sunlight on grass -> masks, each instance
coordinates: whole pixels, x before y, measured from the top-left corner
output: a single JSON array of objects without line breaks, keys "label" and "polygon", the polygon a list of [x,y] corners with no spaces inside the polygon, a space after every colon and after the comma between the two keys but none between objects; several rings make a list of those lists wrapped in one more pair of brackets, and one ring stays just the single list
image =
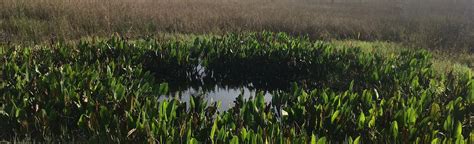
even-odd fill
[{"label": "sunlight on grass", "polygon": [[[434,69],[438,72],[444,73],[448,73],[452,71],[472,71],[474,68],[474,54],[457,54],[442,52],[431,51],[433,57],[432,61]],[[365,52],[372,53],[379,53],[384,56],[389,56],[394,54],[397,55],[401,52],[407,50],[411,49],[405,47],[400,44],[389,42],[384,42],[376,41],[372,42],[353,40],[333,40],[332,43],[341,47],[357,47]]]}]

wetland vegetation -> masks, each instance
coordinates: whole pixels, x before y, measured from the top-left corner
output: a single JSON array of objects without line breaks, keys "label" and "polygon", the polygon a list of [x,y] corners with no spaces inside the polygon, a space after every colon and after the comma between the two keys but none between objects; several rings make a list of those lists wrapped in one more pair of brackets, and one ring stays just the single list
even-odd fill
[{"label": "wetland vegetation", "polygon": [[[141,141],[145,142],[216,143],[302,143],[345,142],[349,143],[372,142],[438,142],[455,141],[459,143],[467,143],[472,140],[472,109],[474,97],[474,80],[470,69],[446,74],[434,71],[430,52],[420,50],[410,50],[398,55],[383,56],[378,53],[368,53],[357,47],[343,47],[326,42],[310,40],[306,37],[293,37],[284,33],[260,32],[252,33],[199,37],[189,40],[172,40],[161,41],[152,39],[128,40],[115,36],[108,39],[91,39],[73,43],[61,43],[26,48],[21,46],[1,47],[1,109],[0,114],[1,139],[28,138],[40,141],[75,141],[122,142]],[[205,94],[217,87],[253,90],[235,95],[226,95],[234,105],[219,110],[221,103],[207,99]],[[179,93],[191,88],[200,89],[199,93],[187,95],[189,100],[181,100]]]},{"label": "wetland vegetation", "polygon": [[474,143],[473,123],[474,119],[474,0],[468,0],[0,0],[0,142],[39,143],[220,143],[346,143],[350,144],[369,143]]}]

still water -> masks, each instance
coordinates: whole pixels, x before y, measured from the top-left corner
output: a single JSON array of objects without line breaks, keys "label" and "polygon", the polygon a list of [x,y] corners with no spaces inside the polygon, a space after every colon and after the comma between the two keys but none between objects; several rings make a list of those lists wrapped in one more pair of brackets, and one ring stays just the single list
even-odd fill
[{"label": "still water", "polygon": [[219,111],[225,111],[234,106],[234,102],[240,94],[246,100],[254,96],[259,92],[263,91],[266,103],[271,102],[272,98],[271,93],[289,89],[293,83],[303,81],[311,76],[304,72],[298,71],[299,69],[291,67],[278,63],[264,65],[250,61],[242,63],[237,61],[225,62],[203,66],[200,60],[197,64],[181,65],[174,64],[170,65],[162,64],[151,65],[150,71],[152,71],[161,82],[165,82],[169,84],[170,92],[167,96],[160,96],[160,100],[177,98],[189,105],[190,96],[200,96],[211,105],[214,102],[220,102]]},{"label": "still water", "polygon": [[[208,101],[208,105],[214,102],[221,102],[221,106],[217,109],[222,112],[229,109],[233,107],[235,99],[240,95],[242,95],[245,100],[247,100],[251,97],[256,97],[254,96],[258,93],[257,92],[256,90],[252,90],[247,87],[233,88],[217,86],[217,84],[213,89],[209,90],[204,90],[201,88],[189,88],[183,91],[175,92],[170,96],[163,96],[159,99],[161,100],[168,99],[172,99],[175,97],[179,98],[180,100],[184,102],[189,103],[189,101],[191,96],[202,96]],[[272,96],[271,96],[270,92],[264,92],[265,103],[266,102],[267,103],[271,102],[271,100]]]}]

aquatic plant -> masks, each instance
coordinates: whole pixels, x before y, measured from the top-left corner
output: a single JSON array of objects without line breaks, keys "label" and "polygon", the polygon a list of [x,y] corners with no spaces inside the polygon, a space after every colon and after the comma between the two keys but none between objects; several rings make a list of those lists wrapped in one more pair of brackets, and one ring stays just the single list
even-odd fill
[{"label": "aquatic plant", "polygon": [[[468,143],[473,141],[472,123],[474,92],[474,80],[471,72],[460,74],[439,74],[434,72],[430,62],[430,53],[423,51],[411,51],[396,55],[383,57],[376,53],[366,53],[356,48],[342,48],[323,42],[314,42],[302,37],[291,37],[283,33],[260,32],[262,33],[230,34],[220,37],[199,37],[190,42],[175,40],[166,41],[146,40],[127,41],[116,36],[105,40],[83,41],[76,44],[60,43],[51,46],[31,47],[10,46],[2,48],[0,52],[2,66],[0,70],[0,139],[29,138],[40,141],[76,141],[121,142],[134,141],[167,143],[171,142],[188,143],[316,143],[337,142],[358,143],[365,142],[384,143],[388,142],[405,143],[411,142],[432,143],[449,142]],[[188,87],[205,87],[223,85],[231,87],[246,86],[259,90],[251,99],[244,99],[242,94],[234,100],[235,105],[226,111],[217,111],[220,102],[208,102],[204,96],[191,96],[188,104],[177,97],[163,100],[159,98]],[[270,103],[265,103],[264,91],[271,91],[273,96]]]}]

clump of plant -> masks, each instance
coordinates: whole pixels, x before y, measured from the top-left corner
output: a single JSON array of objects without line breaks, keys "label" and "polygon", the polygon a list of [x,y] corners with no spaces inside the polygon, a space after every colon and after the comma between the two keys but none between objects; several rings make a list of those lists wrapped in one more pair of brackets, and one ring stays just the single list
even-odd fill
[{"label": "clump of plant", "polygon": [[[474,96],[474,79],[469,71],[462,74],[438,74],[433,72],[430,53],[422,51],[412,51],[396,55],[383,57],[376,53],[365,53],[357,48],[338,48],[328,43],[311,41],[303,37],[295,38],[283,33],[260,32],[262,33],[230,34],[220,37],[199,37],[191,41],[171,40],[167,41],[145,40],[130,41],[115,37],[105,40],[83,41],[76,44],[66,43],[32,48],[16,46],[1,49],[0,86],[0,139],[29,138],[41,141],[150,142],[209,143],[315,143],[338,142],[357,143],[364,142],[385,143],[389,142],[408,143],[412,142],[431,143],[449,142],[466,143],[472,141],[472,112]],[[272,103],[265,103],[263,92],[257,92],[251,99],[244,99],[241,94],[234,102],[235,106],[225,111],[217,111],[219,102],[209,103],[204,96],[191,96],[188,104],[178,97],[164,100],[159,98],[171,95],[170,91],[178,91],[184,88],[209,85],[248,86],[261,91],[273,91]]]}]

